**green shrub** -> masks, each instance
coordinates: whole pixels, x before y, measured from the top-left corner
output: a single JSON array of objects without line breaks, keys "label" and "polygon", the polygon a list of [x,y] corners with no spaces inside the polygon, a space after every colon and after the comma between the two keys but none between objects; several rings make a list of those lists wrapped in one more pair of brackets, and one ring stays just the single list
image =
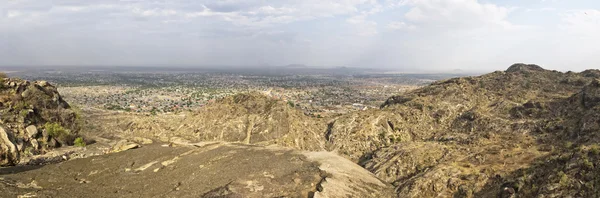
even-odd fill
[{"label": "green shrub", "polygon": [[7,73],[0,72],[0,80],[4,81],[3,80],[4,78],[8,78],[9,77],[5,74]]},{"label": "green shrub", "polygon": [[68,142],[69,141],[65,141],[70,137],[70,131],[66,129],[58,123],[54,122],[52,123],[46,123],[44,126],[45,129],[49,136],[50,136],[56,139],[62,143]]},{"label": "green shrub", "polygon": [[569,181],[569,177],[562,171],[560,171],[559,173],[558,171],[559,182],[562,186],[566,186],[567,185]]},{"label": "green shrub", "polygon": [[75,139],[73,143],[76,146],[81,147],[85,147],[86,145],[86,144],[83,138],[81,137],[79,137]]},{"label": "green shrub", "polygon": [[584,167],[588,169],[588,170],[592,170],[594,168],[594,164],[587,159],[583,159],[582,162]]},{"label": "green shrub", "polygon": [[29,108],[30,106],[27,102],[19,101],[18,101],[14,104],[13,109],[14,109],[18,111],[24,110]]},{"label": "green shrub", "polygon": [[574,144],[573,143],[573,142],[568,141],[566,142],[565,143],[565,148],[572,148]]},{"label": "green shrub", "polygon": [[599,155],[600,153],[600,145],[596,144],[592,145],[590,147],[590,153],[594,154],[595,155]]}]

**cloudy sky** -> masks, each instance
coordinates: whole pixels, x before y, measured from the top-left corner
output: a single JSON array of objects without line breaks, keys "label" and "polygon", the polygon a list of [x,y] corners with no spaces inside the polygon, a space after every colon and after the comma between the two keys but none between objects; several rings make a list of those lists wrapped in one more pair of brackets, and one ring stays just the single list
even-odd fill
[{"label": "cloudy sky", "polygon": [[168,65],[191,66],[226,65],[274,65],[303,64],[317,66],[345,66],[407,70],[489,70],[504,69],[514,62],[536,63],[550,69],[579,71],[588,68],[600,68],[600,1],[596,0],[0,0],[0,65]]}]

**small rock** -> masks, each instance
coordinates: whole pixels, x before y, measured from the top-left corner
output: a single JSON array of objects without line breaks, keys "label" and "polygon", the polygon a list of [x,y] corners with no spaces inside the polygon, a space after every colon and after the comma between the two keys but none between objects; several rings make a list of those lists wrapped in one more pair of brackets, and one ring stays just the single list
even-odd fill
[{"label": "small rock", "polygon": [[132,140],[133,142],[144,145],[148,144],[152,144],[154,142],[150,139],[141,137],[134,137]]},{"label": "small rock", "polygon": [[21,96],[24,98],[26,98],[31,95],[31,91],[29,89],[24,91],[21,93]]},{"label": "small rock", "polygon": [[31,138],[35,138],[37,136],[38,132],[38,130],[36,126],[32,125],[29,126],[25,128],[25,129],[27,133],[27,136]]},{"label": "small rock", "polygon": [[30,144],[31,142],[31,144],[34,149],[38,149],[39,148],[39,144],[37,140],[35,139],[31,139]]},{"label": "small rock", "polygon": [[139,148],[140,146],[139,144],[131,142],[127,140],[122,140],[118,142],[112,147],[111,152],[113,152],[114,153],[123,151],[132,149]]},{"label": "small rock", "polygon": [[50,84],[46,81],[41,81],[37,82],[38,85],[42,87],[50,86],[48,85]]}]

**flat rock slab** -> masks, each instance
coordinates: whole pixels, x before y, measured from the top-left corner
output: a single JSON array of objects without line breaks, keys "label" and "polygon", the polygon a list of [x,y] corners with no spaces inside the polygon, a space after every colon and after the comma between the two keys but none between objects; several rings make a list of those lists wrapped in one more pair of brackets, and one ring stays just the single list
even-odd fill
[{"label": "flat rock slab", "polygon": [[[213,143],[200,146],[178,146],[172,147],[156,144],[148,145],[138,149],[87,158],[77,159],[41,167],[25,166],[0,169],[0,192],[7,197],[27,196],[46,197],[350,197],[389,197],[393,195],[393,187],[380,181],[367,171],[347,160],[330,153],[305,153],[278,147],[265,147],[219,143]],[[337,169],[327,168],[335,165]],[[345,183],[331,185],[340,181]]]}]

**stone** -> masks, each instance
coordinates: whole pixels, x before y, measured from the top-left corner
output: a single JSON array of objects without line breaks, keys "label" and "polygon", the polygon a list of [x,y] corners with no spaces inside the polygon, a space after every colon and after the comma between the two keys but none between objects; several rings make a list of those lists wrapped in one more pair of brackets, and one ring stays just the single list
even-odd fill
[{"label": "stone", "polygon": [[39,144],[37,140],[35,139],[31,139],[30,144],[31,142],[32,147],[37,150],[39,148]]},{"label": "stone", "polygon": [[42,137],[45,139],[43,140],[48,140],[49,136],[48,132],[45,130],[42,131]]},{"label": "stone", "polygon": [[46,81],[40,81],[36,83],[39,84],[37,85],[44,87],[51,85]]},{"label": "stone", "polygon": [[136,143],[144,145],[147,144],[151,144],[154,142],[151,139],[139,137],[136,137],[132,138],[132,141]]},{"label": "stone", "polygon": [[139,148],[140,146],[139,144],[132,142],[131,142],[127,140],[122,140],[120,141],[119,141],[112,147],[111,152],[113,153],[120,152],[132,149]]},{"label": "stone", "polygon": [[24,91],[21,93],[21,95],[24,99],[25,98],[29,97],[31,95],[31,91],[29,89]]},{"label": "stone", "polygon": [[59,143],[53,138],[50,138],[50,142],[49,140],[48,145],[50,147],[58,147]]},{"label": "stone", "polygon": [[37,134],[38,136],[38,131],[36,126],[32,125],[29,126],[25,128],[27,129],[25,129],[27,133],[26,135],[31,138],[36,138]]},{"label": "stone", "polygon": [[17,164],[19,160],[19,152],[13,141],[12,134],[6,130],[1,126],[0,127],[0,166],[9,166]]}]

